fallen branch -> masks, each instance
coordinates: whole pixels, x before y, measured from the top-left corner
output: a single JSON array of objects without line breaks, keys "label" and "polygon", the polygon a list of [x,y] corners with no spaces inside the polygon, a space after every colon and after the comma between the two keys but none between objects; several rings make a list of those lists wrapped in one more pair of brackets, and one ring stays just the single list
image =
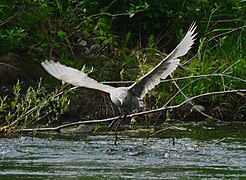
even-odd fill
[{"label": "fallen branch", "polygon": [[[173,109],[178,108],[191,101],[205,96],[216,95],[222,94],[237,93],[245,93],[246,91],[246,89],[243,89],[239,90],[235,90],[219,91],[206,93],[195,96],[192,97],[187,99],[181,103],[177,105],[171,106],[163,106],[163,107],[152,110],[141,112],[130,114],[125,117],[126,118],[132,118],[136,116],[140,116],[152,113],[155,113],[163,111],[169,109]],[[95,120],[81,121],[70,123],[55,127],[49,128],[41,128],[25,129],[21,129],[16,131],[19,132],[30,132],[43,131],[41,132],[48,131],[58,131],[63,128],[65,128],[76,125],[87,124],[97,123],[110,122],[124,117],[122,116],[115,116],[117,117],[113,117],[104,119]]]},{"label": "fallen branch", "polygon": [[16,132],[33,132],[37,131],[41,132],[50,131],[59,131],[64,128],[66,128],[72,126],[84,124],[90,124],[97,123],[110,122],[114,120],[120,119],[121,117],[119,116],[115,116],[117,117],[113,117],[104,119],[96,120],[80,121],[66,124],[55,127],[45,128],[39,128],[21,129]]}]

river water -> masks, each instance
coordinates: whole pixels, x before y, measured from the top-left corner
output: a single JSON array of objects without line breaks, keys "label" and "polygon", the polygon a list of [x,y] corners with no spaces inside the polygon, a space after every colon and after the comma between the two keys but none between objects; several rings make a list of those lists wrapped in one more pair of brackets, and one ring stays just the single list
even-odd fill
[{"label": "river water", "polygon": [[115,136],[105,136],[99,135],[95,136],[87,135],[61,135],[47,134],[39,136],[4,137],[0,138],[0,179],[86,179],[199,179],[203,178],[222,179],[229,179],[246,178],[246,126],[243,124],[229,124],[225,125],[208,126],[198,125],[191,125],[187,126],[185,131],[171,133],[171,136],[175,137],[175,145],[171,139],[165,138],[165,132],[163,137],[153,138],[136,138],[121,136],[118,140],[118,145],[114,145]]}]

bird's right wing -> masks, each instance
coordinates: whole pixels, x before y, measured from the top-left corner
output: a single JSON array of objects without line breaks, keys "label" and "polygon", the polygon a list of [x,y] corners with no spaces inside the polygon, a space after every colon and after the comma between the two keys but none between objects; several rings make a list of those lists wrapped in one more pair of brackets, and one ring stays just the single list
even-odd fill
[{"label": "bird's right wing", "polygon": [[195,30],[196,28],[195,23],[193,23],[183,39],[173,51],[155,67],[150,71],[139,79],[139,80],[129,87],[129,91],[134,95],[140,98],[140,99],[144,97],[146,93],[152,89],[157,85],[160,83],[161,79],[164,79],[174,71],[177,67],[179,63],[179,57],[180,57],[186,54],[194,43],[195,37],[196,35]]},{"label": "bird's right wing", "polygon": [[87,74],[83,72],[73,68],[63,65],[58,62],[50,61],[47,60],[41,63],[41,64],[46,71],[54,77],[66,83],[71,84],[77,87],[84,87],[92,89],[94,89],[102,91],[109,93],[114,89],[116,89],[114,87],[102,84],[91,78],[87,76]]}]

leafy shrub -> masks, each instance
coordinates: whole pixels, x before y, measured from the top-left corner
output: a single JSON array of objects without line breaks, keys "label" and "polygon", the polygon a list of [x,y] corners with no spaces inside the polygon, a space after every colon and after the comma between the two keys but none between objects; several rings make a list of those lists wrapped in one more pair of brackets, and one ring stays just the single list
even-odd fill
[{"label": "leafy shrub", "polygon": [[10,128],[15,129],[19,129],[28,127],[33,126],[38,126],[45,122],[49,124],[58,118],[67,109],[69,102],[65,92],[59,91],[58,90],[47,94],[45,90],[41,85],[41,80],[36,88],[30,86],[24,93],[21,89],[21,84],[18,82],[13,88],[13,97],[11,97],[11,94],[0,97],[0,120],[1,124],[0,127],[0,131],[7,130]]}]

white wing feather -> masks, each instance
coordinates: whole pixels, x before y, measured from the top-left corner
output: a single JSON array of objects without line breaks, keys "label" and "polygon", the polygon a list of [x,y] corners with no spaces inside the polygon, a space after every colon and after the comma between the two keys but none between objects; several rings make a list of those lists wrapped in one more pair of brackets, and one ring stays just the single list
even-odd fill
[{"label": "white wing feather", "polygon": [[139,82],[135,82],[134,84],[129,87],[129,91],[134,95],[140,98],[143,98],[147,92],[154,88],[154,87],[160,83],[161,79],[164,79],[174,71],[177,67],[179,63],[179,57],[180,57],[186,54],[194,43],[196,34],[195,32],[196,28],[195,24],[194,22],[191,26],[183,39],[173,51],[155,67],[150,71],[139,79]]},{"label": "white wing feather", "polygon": [[91,78],[87,76],[87,74],[83,72],[73,68],[63,65],[58,62],[50,61],[47,60],[41,63],[41,64],[46,71],[54,77],[69,84],[71,84],[77,87],[84,87],[98,90],[110,93],[112,89],[116,89],[114,87],[102,84]]}]

